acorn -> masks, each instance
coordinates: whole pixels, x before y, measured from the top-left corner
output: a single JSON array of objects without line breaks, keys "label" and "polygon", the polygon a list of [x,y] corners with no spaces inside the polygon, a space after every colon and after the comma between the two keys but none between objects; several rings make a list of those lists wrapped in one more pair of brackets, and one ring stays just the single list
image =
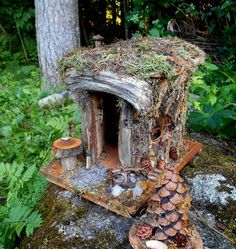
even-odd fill
[{"label": "acorn", "polygon": [[151,237],[152,235],[153,228],[149,225],[146,223],[142,223],[138,225],[136,233],[138,237],[142,240],[145,240]]}]

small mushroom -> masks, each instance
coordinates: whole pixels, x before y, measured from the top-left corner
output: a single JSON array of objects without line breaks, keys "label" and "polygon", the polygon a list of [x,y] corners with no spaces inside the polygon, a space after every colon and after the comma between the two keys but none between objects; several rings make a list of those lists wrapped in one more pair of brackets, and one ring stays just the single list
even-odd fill
[{"label": "small mushroom", "polygon": [[55,156],[56,157],[60,158],[61,162],[62,165],[64,170],[73,170],[77,165],[77,155],[79,155],[83,150],[82,146],[82,142],[81,140],[77,138],[68,137],[64,137],[53,142],[53,153]]},{"label": "small mushroom", "polygon": [[104,39],[104,37],[99,34],[95,35],[91,38],[95,41],[95,48],[101,47],[102,46],[102,42]]}]

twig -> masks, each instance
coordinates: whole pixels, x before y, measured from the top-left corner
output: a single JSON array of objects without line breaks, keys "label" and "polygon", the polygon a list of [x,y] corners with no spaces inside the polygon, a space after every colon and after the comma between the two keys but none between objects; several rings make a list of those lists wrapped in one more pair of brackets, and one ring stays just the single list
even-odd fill
[{"label": "twig", "polygon": [[24,44],[24,42],[20,32],[20,30],[17,26],[17,25],[16,23],[16,27],[19,38],[21,43],[25,58],[27,62],[29,61],[26,48]]},{"label": "twig", "polygon": [[[205,221],[205,220],[194,207],[193,208],[195,212],[195,213],[191,211],[189,211],[190,216],[191,215],[200,221],[211,230],[214,232],[215,232],[223,237],[229,241],[234,244],[234,242],[229,238],[227,236],[220,232],[216,229],[207,223],[207,221]],[[217,237],[217,241],[221,243],[221,240],[220,242],[218,238]],[[196,212],[196,216],[195,214]]]}]

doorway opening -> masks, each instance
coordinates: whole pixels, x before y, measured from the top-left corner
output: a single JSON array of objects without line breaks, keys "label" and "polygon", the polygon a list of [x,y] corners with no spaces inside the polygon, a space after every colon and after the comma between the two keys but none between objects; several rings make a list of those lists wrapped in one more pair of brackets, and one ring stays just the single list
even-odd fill
[{"label": "doorway opening", "polygon": [[94,108],[96,128],[96,137],[97,145],[96,143],[97,151],[97,157],[99,160],[99,164],[109,167],[114,168],[118,167],[120,163],[118,153],[118,143],[119,131],[120,111],[117,105],[117,97],[114,95],[106,93],[95,93],[94,96],[93,106]]}]

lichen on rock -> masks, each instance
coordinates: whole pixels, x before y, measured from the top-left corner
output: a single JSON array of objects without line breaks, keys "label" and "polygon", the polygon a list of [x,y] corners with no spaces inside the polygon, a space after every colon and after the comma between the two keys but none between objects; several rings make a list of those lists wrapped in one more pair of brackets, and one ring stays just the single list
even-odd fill
[{"label": "lichen on rock", "polygon": [[208,212],[214,215],[216,222],[222,224],[224,227],[223,232],[236,243],[236,171],[236,158],[225,153],[216,142],[213,146],[205,145],[202,150],[189,164],[181,173],[184,175],[187,181],[190,186],[191,192],[190,192],[193,198],[193,206],[200,210]]}]

